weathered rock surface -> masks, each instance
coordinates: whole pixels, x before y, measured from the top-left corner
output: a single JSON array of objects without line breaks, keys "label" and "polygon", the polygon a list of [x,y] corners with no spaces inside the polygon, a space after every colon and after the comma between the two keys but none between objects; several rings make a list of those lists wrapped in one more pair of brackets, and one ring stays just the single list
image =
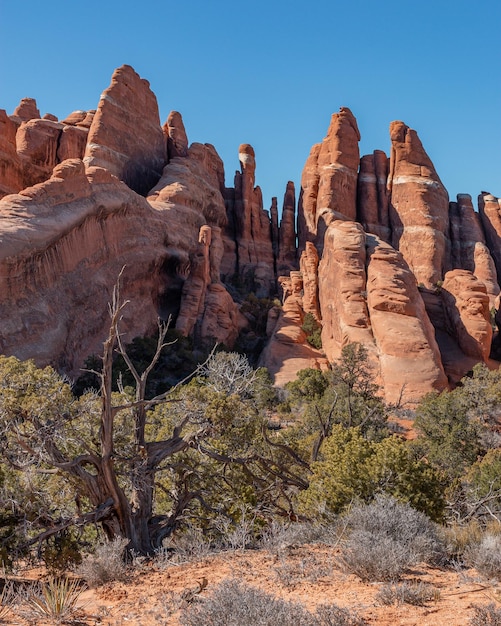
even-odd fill
[{"label": "weathered rock surface", "polygon": [[299,239],[300,250],[304,249],[305,241],[313,241],[321,252],[323,244],[323,237],[326,228],[331,221],[342,216],[350,220],[356,220],[357,175],[359,164],[359,145],[360,135],[355,117],[348,108],[342,107],[339,113],[333,114],[327,134],[322,143],[313,147],[304,169],[301,183],[302,187],[298,210],[300,217]]},{"label": "weathered rock surface", "polygon": [[165,138],[160,125],[157,101],[147,81],[141,78],[130,66],[125,65],[114,72],[110,85],[103,93],[91,125],[84,160],[87,166],[96,166],[105,168],[139,194],[145,195],[160,179],[166,160]]},{"label": "weathered rock surface", "polygon": [[447,387],[447,379],[444,372],[433,328],[418,290],[414,276],[400,253],[374,236],[368,234],[367,303],[371,326],[378,353],[380,375],[386,401],[392,403],[398,403],[402,398],[406,402],[415,403],[427,393],[433,390],[439,391]]},{"label": "weathered rock surface", "polygon": [[389,195],[387,187],[387,181],[389,169],[388,159],[383,151],[376,150],[373,154],[362,156],[360,163],[360,168],[358,176],[357,201],[358,220],[362,225],[365,231],[376,235],[384,241],[391,243],[391,231],[389,223]]},{"label": "weathered rock surface", "polygon": [[296,243],[295,214],[295,187],[293,182],[289,180],[285,191],[279,230],[278,257],[276,262],[277,270],[277,274],[280,275],[297,268],[297,250]]},{"label": "weathered rock surface", "polygon": [[447,273],[442,286],[441,293],[450,323],[450,333],[455,337],[463,352],[467,355],[483,361],[488,359],[490,351],[493,333],[490,318],[489,299],[485,285],[469,271],[456,269]]},{"label": "weathered rock surface", "polygon": [[474,211],[471,196],[467,194],[459,194],[456,202],[451,202],[449,211],[450,221],[451,256],[451,265],[453,269],[459,268],[470,271],[485,284],[489,298],[491,308],[495,306],[496,299],[500,292],[494,261],[485,242],[485,238],[479,214]]},{"label": "weathered rock surface", "polygon": [[188,140],[183,120],[181,114],[176,111],[172,111],[169,115],[167,121],[164,125],[163,129],[167,139],[167,155],[169,160],[175,157],[186,157],[188,154]]},{"label": "weathered rock surface", "polygon": [[497,275],[501,277],[501,199],[497,198],[491,194],[482,191],[478,198],[478,204],[479,212],[484,230],[486,241],[493,258],[497,271]]},{"label": "weathered rock surface", "polygon": [[391,193],[390,208],[390,217],[393,246],[401,252],[414,274],[418,283],[422,283],[426,287],[430,287],[443,278],[444,272],[448,269],[446,252],[449,226],[448,215],[448,195],[431,161],[426,153],[416,132],[399,120],[390,124],[390,135],[392,143],[388,184]]},{"label": "weathered rock surface", "polygon": [[57,163],[57,153],[60,136],[64,126],[58,122],[42,119],[33,119],[21,124],[16,135],[16,149],[23,167],[23,188],[34,185],[48,179]]},{"label": "weathered rock surface", "polygon": [[269,316],[268,331],[270,338],[260,358],[260,365],[267,367],[274,380],[276,386],[283,386],[288,382],[295,379],[299,370],[309,368],[328,370],[329,364],[322,352],[309,345],[306,340],[306,335],[301,327],[304,321],[305,312],[303,308],[302,293],[303,284],[301,272],[292,271],[288,279],[284,277],[281,280],[285,298],[281,309],[277,307],[270,310]]},{"label": "weathered rock surface", "polygon": [[267,296],[275,291],[274,259],[269,215],[263,208],[261,189],[255,186],[255,152],[250,144],[241,144],[239,148],[239,156],[241,171],[235,173],[235,188],[226,190],[225,199],[227,210],[227,228],[224,235],[225,247],[225,254],[222,261],[222,272],[226,280],[237,276],[250,291],[255,291],[259,297]]},{"label": "weathered rock surface", "polygon": [[319,266],[318,275],[319,298],[322,323],[322,341],[323,349],[330,362],[338,360],[345,345],[354,342],[362,343],[367,347],[371,355],[375,355],[375,348],[366,300],[366,235],[359,223],[351,221],[342,221],[338,220],[331,223],[326,232],[323,253]]},{"label": "weathered rock surface", "polygon": [[24,358],[33,358],[40,364],[50,363],[72,375],[77,375],[86,357],[94,353],[100,353],[109,323],[107,308],[113,286],[124,264],[122,296],[132,302],[124,311],[122,329],[127,339],[150,332],[155,327],[157,295],[160,290],[159,273],[165,254],[163,239],[163,222],[147,202],[103,169],[90,167],[86,175],[83,162],[71,160],[58,165],[49,181],[24,190],[20,194],[7,196],[0,201],[0,291],[2,298],[0,305],[0,352]]},{"label": "weathered rock surface", "polygon": [[21,161],[16,150],[16,133],[19,125],[9,117],[4,110],[0,110],[0,198],[7,194],[16,193],[23,188],[23,169]]},{"label": "weathered rock surface", "polygon": [[[155,328],[157,313],[164,319],[172,316],[179,331],[197,341],[219,342],[231,347],[247,322],[230,293],[241,302],[250,290],[260,297],[276,296],[277,280],[283,291],[283,308],[273,306],[268,317],[269,342],[260,358],[281,386],[305,367],[325,368],[340,357],[343,346],[355,341],[365,344],[374,372],[384,386],[385,400],[415,402],[427,391],[444,389],[448,381],[454,385],[477,361],[489,361],[492,337],[489,309],[500,304],[497,273],[501,270],[501,201],[484,191],[479,199],[480,220],[468,195],[461,195],[449,206],[447,194],[416,133],[401,122],[391,123],[391,158],[380,150],[359,159],[357,122],[348,108],[333,115],[326,137],[312,148],[302,175],[296,234],[294,184],[287,183],[280,223],[276,197],[268,215],[255,179],[256,162],[253,148],[248,143],[239,146],[240,171],[235,173],[235,188],[226,188],[223,164],[212,144],[189,144],[181,114],[172,111],[162,129],[156,100],[148,84],[127,65],[116,70],[95,111],[76,110],[60,122],[50,113],[41,118],[34,99],[24,99],[11,117],[0,110],[0,266],[0,352],[35,358],[39,364],[51,363],[74,376],[88,355],[99,352],[108,327],[107,303],[120,269],[124,266],[122,294],[130,301],[122,323],[126,341]],[[310,312],[322,327],[323,351],[310,347],[301,326]],[[245,327],[245,336],[257,346],[263,340]]]},{"label": "weathered rock surface", "polygon": [[312,314],[317,321],[321,319],[319,305],[318,280],[318,268],[319,260],[318,253],[313,243],[307,241],[305,249],[301,255],[300,264],[300,271],[302,275],[303,285],[303,297],[302,304],[304,312]]},{"label": "weathered rock surface", "polygon": [[36,100],[32,98],[23,98],[20,103],[16,108],[13,113],[13,117],[19,119],[17,120],[26,122],[32,119],[38,119],[41,117],[40,112],[37,106]]}]

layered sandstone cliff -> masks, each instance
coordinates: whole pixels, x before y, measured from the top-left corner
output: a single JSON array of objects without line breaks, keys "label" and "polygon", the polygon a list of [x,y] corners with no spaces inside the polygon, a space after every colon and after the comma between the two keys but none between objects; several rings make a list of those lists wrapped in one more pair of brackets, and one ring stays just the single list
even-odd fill
[{"label": "layered sandstone cliff", "polygon": [[[491,344],[500,344],[491,324],[492,310],[498,307],[501,264],[501,205],[499,199],[483,191],[476,214],[469,195],[461,194],[452,203],[416,132],[400,121],[390,124],[391,157],[379,150],[359,158],[360,135],[355,117],[347,107],[333,115],[325,139],[313,147],[302,174],[296,229],[296,192],[293,181],[287,182],[281,213],[275,197],[268,214],[256,181],[256,158],[252,145],[239,145],[240,168],[231,187],[226,187],[223,164],[212,144],[189,143],[181,114],[173,111],[161,127],[156,99],[148,83],[127,65],[116,70],[95,111],[74,111],[61,121],[51,114],[41,115],[35,100],[24,98],[11,116],[0,110],[0,351],[54,365],[75,376],[88,355],[99,352],[109,324],[107,306],[115,280],[123,266],[123,297],[130,300],[122,322],[126,340],[153,330],[157,316],[172,320],[179,332],[203,343],[219,342],[231,347],[248,320],[240,314],[240,305],[250,291],[261,297],[275,296],[281,286],[284,306],[271,308],[268,323],[269,340],[260,360],[282,385],[305,367],[325,368],[339,357],[344,346],[355,341],[363,343],[388,402],[417,401],[422,394],[456,383],[479,360],[493,366]],[[302,326],[308,314],[322,327],[322,351],[310,346]]]}]

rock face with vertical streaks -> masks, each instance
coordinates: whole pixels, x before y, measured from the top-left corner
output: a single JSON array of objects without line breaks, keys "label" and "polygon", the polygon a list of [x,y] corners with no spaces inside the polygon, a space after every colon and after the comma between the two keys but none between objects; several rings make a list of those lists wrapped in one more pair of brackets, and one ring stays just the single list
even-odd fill
[{"label": "rock face with vertical streaks", "polygon": [[235,173],[235,188],[227,190],[225,196],[227,211],[227,227],[224,238],[225,242],[225,255],[222,261],[222,271],[226,278],[237,277],[250,291],[254,291],[258,297],[268,296],[275,291],[275,274],[270,219],[269,215],[263,208],[261,189],[255,186],[255,170],[256,166],[254,149],[248,144],[241,144],[239,148],[239,156],[241,171]]},{"label": "rock face with vertical streaks", "polygon": [[391,243],[391,232],[389,222],[389,195],[387,187],[388,169],[388,160],[384,152],[377,150],[373,154],[363,156],[360,161],[360,168],[358,176],[357,202],[358,220],[362,225],[365,231],[376,235],[384,241]]},{"label": "rock face with vertical streaks", "polygon": [[498,276],[501,276],[501,199],[498,198],[486,192],[482,192],[478,198],[478,202],[479,212],[484,230],[485,234],[486,242],[493,257]]},{"label": "rock face with vertical streaks", "polygon": [[444,272],[448,269],[446,255],[449,223],[448,218],[448,195],[431,161],[426,153],[416,132],[399,120],[390,124],[390,135],[392,143],[388,184],[391,193],[390,216],[392,235],[392,245],[401,252],[415,276],[418,283],[422,283],[425,287],[431,287],[443,278]]},{"label": "rock face with vertical streaks", "polygon": [[297,268],[296,251],[295,204],[295,189],[293,181],[288,181],[283,201],[282,216],[280,222],[279,234],[277,266],[277,275],[281,275]]},{"label": "rock face with vertical streaks", "polygon": [[485,237],[479,215],[474,211],[470,194],[458,194],[456,202],[451,202],[449,211],[450,221],[451,256],[451,265],[453,269],[464,269],[472,272],[486,287],[491,307],[495,306],[495,301],[500,292],[495,265],[485,241]]}]

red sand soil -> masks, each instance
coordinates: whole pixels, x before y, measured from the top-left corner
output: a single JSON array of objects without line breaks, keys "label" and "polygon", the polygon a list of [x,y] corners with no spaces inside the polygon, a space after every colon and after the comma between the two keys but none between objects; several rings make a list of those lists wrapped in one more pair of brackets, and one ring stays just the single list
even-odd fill
[{"label": "red sand soil", "polygon": [[[332,603],[355,610],[371,624],[382,626],[466,626],[474,613],[474,607],[493,603],[501,608],[501,587],[497,582],[482,580],[475,570],[456,571],[422,566],[408,572],[404,580],[426,582],[438,591],[438,598],[421,607],[406,604],[387,606],[378,603],[375,596],[384,583],[363,583],[356,576],[344,573],[336,564],[337,548],[321,545],[289,546],[276,554],[265,550],[227,552],[211,555],[200,560],[177,564],[164,564],[162,568],[153,562],[138,565],[126,581],[110,583],[98,588],[84,591],[80,597],[81,609],[77,623],[81,626],[124,626],[128,624],[140,626],[166,625],[179,626],[179,615],[190,605],[207,595],[221,580],[234,578],[282,598],[301,602],[310,610],[323,603]],[[24,625],[30,623],[16,616],[2,623]],[[54,623],[35,620],[40,626]]]}]

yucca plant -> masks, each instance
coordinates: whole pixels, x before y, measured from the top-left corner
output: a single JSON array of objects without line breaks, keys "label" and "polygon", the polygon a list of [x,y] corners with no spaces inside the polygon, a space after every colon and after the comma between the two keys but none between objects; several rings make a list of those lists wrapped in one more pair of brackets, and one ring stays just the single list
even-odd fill
[{"label": "yucca plant", "polygon": [[77,580],[70,580],[66,578],[50,578],[46,584],[39,584],[33,587],[27,592],[26,599],[29,609],[40,617],[51,618],[54,622],[58,624],[74,615],[77,610],[77,603],[82,591]]}]

